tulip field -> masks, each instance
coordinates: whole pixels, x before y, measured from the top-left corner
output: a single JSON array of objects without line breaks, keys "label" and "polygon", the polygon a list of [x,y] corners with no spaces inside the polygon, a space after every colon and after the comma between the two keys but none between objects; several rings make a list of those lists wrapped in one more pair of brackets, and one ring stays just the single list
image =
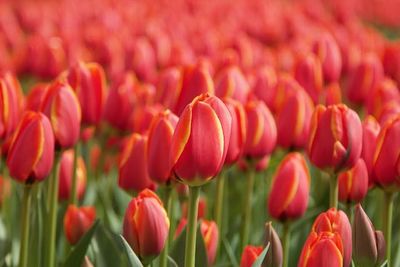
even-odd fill
[{"label": "tulip field", "polygon": [[153,0],[5,0],[0,2],[0,267],[377,267],[400,267],[400,71],[400,0]]}]

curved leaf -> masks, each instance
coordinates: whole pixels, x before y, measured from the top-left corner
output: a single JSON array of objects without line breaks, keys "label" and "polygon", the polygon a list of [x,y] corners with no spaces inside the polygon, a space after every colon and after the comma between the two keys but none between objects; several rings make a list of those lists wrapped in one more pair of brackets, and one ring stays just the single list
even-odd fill
[{"label": "curved leaf", "polygon": [[128,266],[135,267],[143,267],[142,263],[141,262],[128,243],[121,234],[120,237],[124,246],[126,255],[127,255],[128,259]]},{"label": "curved leaf", "polygon": [[268,251],[270,246],[270,244],[269,242],[262,252],[257,258],[254,262],[252,266],[253,267],[261,267],[261,266]]}]

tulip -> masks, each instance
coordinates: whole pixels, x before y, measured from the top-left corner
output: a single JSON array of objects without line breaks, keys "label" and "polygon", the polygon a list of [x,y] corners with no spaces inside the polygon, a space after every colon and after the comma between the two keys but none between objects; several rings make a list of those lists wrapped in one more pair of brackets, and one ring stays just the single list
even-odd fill
[{"label": "tulip", "polygon": [[352,237],[351,226],[348,218],[346,214],[342,211],[332,208],[325,212],[320,214],[316,219],[313,224],[312,231],[319,235],[323,234],[324,232],[328,232],[339,236],[343,247],[341,254],[343,259],[343,266],[347,267],[351,264],[352,246]]},{"label": "tulip", "polygon": [[72,245],[76,245],[79,241],[90,228],[93,224],[96,217],[96,212],[95,208],[90,206],[82,207],[78,207],[74,205],[69,205],[65,214],[64,219],[64,229],[65,235],[68,241]]},{"label": "tulip", "polygon": [[286,96],[292,94],[296,93],[297,91],[304,90],[304,89],[294,78],[294,77],[286,73],[284,73],[279,76],[276,86],[272,91],[271,94],[272,102],[268,107],[274,114],[278,112],[282,107],[283,104],[286,99]]},{"label": "tulip", "polygon": [[229,66],[219,72],[216,78],[215,83],[215,93],[218,97],[223,98],[231,98],[236,100],[242,103],[246,103],[247,99],[250,89],[249,85],[244,75],[241,71],[238,66]]},{"label": "tulip", "polygon": [[381,231],[376,231],[372,223],[363,209],[360,204],[356,204],[354,213],[353,234],[353,259],[356,266],[363,266],[368,267],[381,266],[385,258],[386,253],[386,248],[385,239]]},{"label": "tulip", "polygon": [[[199,198],[198,209],[197,218],[199,219],[203,219],[206,217],[207,209],[207,200],[205,197],[201,196]],[[188,214],[188,204],[186,200],[182,205],[182,209],[181,207],[182,212],[182,216],[183,218],[187,218]]]},{"label": "tulip", "polygon": [[10,179],[7,179],[0,175],[0,205],[1,207],[3,203],[5,199],[6,199],[10,196],[11,192],[11,184]]},{"label": "tulip", "polygon": [[279,165],[273,179],[271,190],[268,199],[268,207],[270,215],[274,218],[282,221],[296,219],[302,216],[306,211],[308,202],[310,186],[310,180],[311,180],[308,168],[304,158],[299,152],[294,152],[286,155]]},{"label": "tulip", "polygon": [[[271,156],[269,155],[267,155],[255,162],[255,164],[252,164],[247,161],[243,158],[241,158],[238,162],[238,167],[242,172],[246,172],[250,171],[250,169],[254,167],[254,171],[259,173],[262,172],[267,169],[270,161]],[[256,166],[251,166],[251,165],[255,165]]]},{"label": "tulip", "polygon": [[318,58],[311,53],[299,59],[295,67],[295,72],[294,76],[299,83],[305,90],[310,96],[312,100],[315,104],[319,102],[319,98],[323,88],[322,67],[320,62]]},{"label": "tulip", "polygon": [[264,266],[275,267],[280,267],[282,266],[283,258],[283,250],[281,242],[278,235],[273,227],[271,222],[267,222],[265,226],[265,237],[264,244],[267,245],[269,244],[269,248],[264,260],[263,263]]},{"label": "tulip", "polygon": [[400,103],[397,101],[391,101],[384,104],[379,115],[378,115],[377,119],[380,125],[384,125],[388,122],[397,117],[400,113]]},{"label": "tulip", "polygon": [[86,63],[80,62],[72,67],[67,74],[67,79],[72,88],[75,92],[79,100],[82,111],[82,123],[89,125],[96,125],[100,122],[103,112],[104,105],[106,97],[106,88],[104,71],[101,66],[95,63]]},{"label": "tulip", "polygon": [[148,141],[147,137],[135,133],[130,136],[123,150],[121,155],[121,159],[119,163],[119,169],[118,184],[120,187],[128,192],[142,191],[146,188],[154,187],[148,173],[146,151],[147,151]]},{"label": "tulip", "polygon": [[49,84],[45,83],[38,83],[31,88],[26,98],[26,105],[25,109],[38,112],[41,108],[41,106],[49,88]]},{"label": "tulip", "polygon": [[202,220],[200,224],[200,229],[205,245],[207,254],[208,266],[212,266],[214,264],[216,256],[219,237],[219,233],[218,229],[217,224],[213,221]]},{"label": "tulip", "polygon": [[182,72],[180,69],[172,67],[165,70],[161,73],[158,80],[156,93],[155,98],[156,103],[160,103],[165,107],[172,110],[175,106],[181,90],[182,82]]},{"label": "tulip", "polygon": [[69,148],[75,145],[79,138],[81,118],[81,111],[79,102],[74,92],[68,84],[60,81],[56,81],[48,88],[40,109],[50,120],[54,132],[56,144],[57,147],[65,148]]},{"label": "tulip", "polygon": [[253,264],[261,253],[262,253],[263,249],[263,247],[259,246],[253,246],[249,245],[247,246],[246,246],[242,254],[241,258],[240,267],[252,267]]},{"label": "tulip", "polygon": [[393,102],[400,103],[400,93],[399,89],[394,81],[390,79],[386,78],[381,80],[369,94],[366,100],[367,109],[368,113],[378,118],[380,117],[384,108],[387,103]]},{"label": "tulip", "polygon": [[295,90],[297,91],[290,92],[286,95],[281,106],[280,106],[276,116],[277,133],[277,141],[279,145],[285,148],[291,148],[295,147],[301,148],[305,147],[308,139],[312,114],[314,107],[311,99],[304,90]]},{"label": "tulip", "polygon": [[348,266],[343,264],[343,253],[344,251],[341,238],[338,233],[326,232],[317,233],[315,232],[311,232],[304,245],[302,250],[298,264],[298,267],[314,267],[321,266],[322,262],[324,267],[337,267]]},{"label": "tulip", "polygon": [[363,135],[362,139],[363,141],[361,157],[364,161],[366,165],[368,173],[369,182],[369,186],[374,185],[375,181],[373,169],[373,164],[374,156],[377,140],[377,138],[381,128],[379,124],[374,117],[368,115],[364,120],[362,124],[363,131]]},{"label": "tulip", "polygon": [[53,164],[54,154],[54,137],[50,122],[44,114],[31,111],[27,111],[23,116],[14,134],[9,148],[6,162],[11,176],[18,181],[23,183],[30,184],[45,179],[50,172]]},{"label": "tulip", "polygon": [[[61,154],[60,166],[58,174],[59,180],[58,196],[59,200],[67,200],[71,198],[72,188],[73,171],[74,151],[72,150],[67,150]],[[86,185],[86,169],[85,164],[82,158],[83,157],[79,157],[77,163],[77,167],[75,171],[76,173],[76,187],[77,195],[78,199],[82,199],[85,191]]]},{"label": "tulip", "polygon": [[163,249],[168,236],[170,223],[161,201],[156,194],[149,190],[145,189],[139,193],[137,197],[131,200],[127,207],[123,223],[123,235],[133,250],[144,264],[148,264],[156,257],[160,254]]},{"label": "tulip", "polygon": [[263,101],[270,109],[273,109],[274,103],[274,96],[276,92],[275,88],[277,83],[277,75],[273,67],[267,65],[258,69],[255,74],[255,78],[254,85],[252,89],[253,94],[259,99]]},{"label": "tulip", "polygon": [[178,121],[178,117],[172,113],[168,109],[167,111],[162,112],[155,117],[150,127],[148,138],[148,147],[147,151],[148,165],[148,172],[151,179],[156,182],[161,183],[168,183],[172,177],[171,171],[171,166],[168,160],[170,154],[171,148],[172,136],[173,136],[175,127]]},{"label": "tulip", "polygon": [[367,194],[368,188],[368,172],[364,160],[360,158],[357,162],[354,167],[346,171],[341,173],[338,177],[339,189],[339,200],[345,202],[361,202]]},{"label": "tulip", "polygon": [[395,80],[396,80],[398,84],[400,81],[400,42],[386,42],[382,60],[385,72],[386,73]]},{"label": "tulip", "polygon": [[331,83],[326,87],[324,92],[323,95],[324,101],[322,101],[326,106],[339,104],[342,103],[342,95],[340,85],[337,83]]}]

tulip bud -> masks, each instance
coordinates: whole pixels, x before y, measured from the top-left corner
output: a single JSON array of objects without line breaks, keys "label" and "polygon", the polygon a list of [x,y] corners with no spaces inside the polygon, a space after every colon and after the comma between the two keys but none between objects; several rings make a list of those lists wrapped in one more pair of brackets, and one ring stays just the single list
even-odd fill
[{"label": "tulip bud", "polygon": [[336,267],[349,266],[347,265],[343,265],[343,253],[344,251],[341,238],[338,233],[326,232],[322,232],[318,233],[314,232],[311,232],[304,245],[302,250],[298,264],[298,267],[320,267],[321,265],[327,263],[323,266]]},{"label": "tulip bud", "polygon": [[368,173],[369,181],[369,186],[373,185],[374,181],[373,164],[373,159],[375,151],[377,139],[381,127],[374,117],[368,115],[364,120],[362,124],[363,132],[363,138],[362,136],[363,141],[361,157],[364,161],[366,165]]},{"label": "tulip bud", "polygon": [[31,88],[26,98],[26,105],[25,109],[38,112],[41,108],[41,106],[49,88],[49,84],[43,83],[38,83]]},{"label": "tulip bud", "polygon": [[302,216],[306,211],[308,203],[310,186],[310,180],[311,180],[308,168],[304,158],[299,152],[294,152],[286,155],[285,157],[279,165],[273,179],[271,191],[268,198],[268,207],[270,215],[274,218],[279,220],[296,219]]},{"label": "tulip bud", "polygon": [[341,241],[343,247],[341,254],[343,258],[343,266],[347,267],[351,264],[352,246],[352,237],[351,226],[348,218],[344,212],[336,209],[332,208],[325,212],[320,214],[316,219],[312,227],[312,231],[319,235],[323,234],[324,232],[328,232],[332,234],[338,235]]},{"label": "tulip bud", "polygon": [[[59,179],[59,183],[58,194],[59,200],[66,200],[70,199],[71,192],[72,188],[73,168],[74,154],[73,149],[64,151],[61,156],[59,171],[58,173]],[[82,199],[85,191],[86,185],[86,169],[85,164],[82,157],[78,157],[77,161],[76,176],[76,190],[78,199]]]},{"label": "tulip bud", "polygon": [[386,124],[382,129],[379,134],[377,138],[376,147],[373,160],[373,168],[375,177],[375,181],[382,187],[393,187],[398,188],[400,179],[400,149],[399,151],[400,143],[400,116],[397,116]]},{"label": "tulip bud", "polygon": [[217,224],[213,221],[202,220],[200,224],[200,230],[205,244],[207,255],[208,262],[208,266],[212,266],[215,260],[216,255],[219,236],[219,233]]},{"label": "tulip bud", "polygon": [[338,197],[340,201],[346,202],[350,202],[352,201],[357,202],[361,202],[366,195],[368,190],[368,172],[364,160],[360,158],[354,166],[354,167],[344,172],[340,173],[338,177],[339,193]]},{"label": "tulip bud", "polygon": [[155,102],[161,104],[165,107],[172,110],[175,106],[181,90],[182,84],[182,72],[180,69],[172,67],[172,68],[167,69],[161,73],[158,80],[156,93],[155,98]]},{"label": "tulip bud", "polygon": [[275,148],[277,137],[277,130],[276,126],[275,121],[270,111],[264,103],[260,101],[256,100],[250,100],[245,106],[246,115],[247,119],[247,134],[244,151],[244,155],[247,157],[256,158],[261,158],[272,153],[273,149]]},{"label": "tulip bud", "polygon": [[6,160],[10,175],[18,181],[25,183],[31,183],[45,179],[52,169],[54,157],[54,135],[49,120],[44,114],[31,111],[27,111],[23,116],[14,134],[8,149],[7,162]]},{"label": "tulip bud", "polygon": [[309,54],[301,58],[300,58],[295,67],[295,72],[294,76],[299,83],[311,97],[314,103],[319,103],[319,98],[323,88],[322,69],[321,64],[319,60],[314,54]]},{"label": "tulip bud", "polygon": [[244,248],[244,250],[242,254],[240,265],[240,267],[252,267],[253,264],[261,253],[262,253],[264,247],[258,246],[259,247],[248,245]]},{"label": "tulip bud", "polygon": [[153,187],[153,184],[149,177],[147,165],[147,156],[146,158],[148,138],[144,136],[134,133],[131,136],[125,145],[121,155],[121,159],[119,163],[119,170],[118,183],[121,188],[129,192],[141,191],[142,190]]},{"label": "tulip bud", "polygon": [[147,189],[145,189],[139,193],[137,197],[132,199],[128,205],[125,215],[123,225],[123,235],[134,251],[139,257],[143,263],[147,264],[155,257],[159,255],[163,249],[168,237],[170,223],[166,212],[161,201],[155,193]]},{"label": "tulip bud", "polygon": [[53,130],[57,147],[65,148],[69,148],[76,144],[79,138],[81,119],[81,111],[78,99],[69,85],[59,81],[55,81],[48,89],[41,105],[41,110],[49,119],[52,125]]},{"label": "tulip bud", "polygon": [[232,99],[225,99],[224,102],[229,111],[232,118],[232,124],[229,145],[225,161],[225,165],[230,165],[235,163],[243,153],[246,137],[246,118],[244,109],[241,103]]},{"label": "tulip bud", "polygon": [[86,63],[80,62],[72,68],[69,71],[67,75],[68,82],[78,97],[82,111],[82,123],[90,125],[95,124],[95,125],[99,123],[102,116],[106,94],[106,87],[104,71],[101,66],[95,63]]},{"label": "tulip bud", "polygon": [[386,245],[384,237],[382,231],[375,231],[375,228],[360,204],[356,204],[354,212],[353,235],[353,259],[357,267],[358,266],[363,266],[368,267],[381,266],[381,265],[385,259],[386,253]]},{"label": "tulip bud", "polygon": [[344,169],[350,168],[354,166],[360,156],[362,147],[362,129],[360,120],[357,113],[342,104],[325,107],[321,105],[317,106],[312,117],[308,151],[308,155],[312,163],[318,167],[323,169],[327,169],[331,171],[338,172]]},{"label": "tulip bud", "polygon": [[238,66],[228,66],[219,73],[216,78],[215,85],[215,92],[218,97],[223,98],[231,98],[236,100],[242,103],[246,103],[248,94],[250,90],[249,85],[245,77],[241,71]]},{"label": "tulip bud", "polygon": [[255,74],[255,80],[254,85],[252,89],[253,93],[257,98],[261,100],[272,110],[274,103],[274,96],[276,92],[275,88],[277,83],[277,75],[273,67],[266,65],[257,70]]},{"label": "tulip bud", "polygon": [[314,107],[313,103],[311,99],[303,89],[287,93],[282,104],[277,111],[276,122],[278,133],[278,138],[277,140],[278,144],[285,148],[290,148],[295,147],[302,148],[306,146],[309,134],[312,114]]},{"label": "tulip bud", "polygon": [[342,95],[340,85],[337,83],[331,83],[326,87],[324,92],[323,93],[323,101],[321,101],[322,104],[323,102],[326,106],[339,104],[342,103]]},{"label": "tulip bud", "polygon": [[400,42],[396,41],[398,42],[386,42],[382,60],[384,67],[385,73],[386,73],[395,80],[399,83],[400,83]]},{"label": "tulip bud", "polygon": [[150,128],[151,124],[153,120],[156,116],[158,114],[162,111],[162,107],[158,105],[147,105],[145,106],[141,106],[135,109],[133,113],[133,132],[144,134],[147,134]]},{"label": "tulip bud", "polygon": [[95,220],[96,214],[95,208],[90,206],[82,207],[77,207],[74,205],[69,205],[65,214],[64,219],[64,229],[65,235],[68,241],[72,245],[76,245],[81,238],[90,228]]},{"label": "tulip bud", "polygon": [[271,222],[267,222],[265,226],[265,237],[264,244],[267,245],[269,244],[269,248],[267,253],[263,262],[263,266],[274,267],[281,267],[283,262],[283,251],[281,241],[278,235],[274,229]]},{"label": "tulip bud", "polygon": [[[207,200],[205,197],[201,196],[199,197],[198,208],[198,213],[197,217],[198,219],[202,219],[206,217],[207,209]],[[186,201],[182,203],[182,216],[183,218],[187,218],[188,210],[188,202]]]},{"label": "tulip bud", "polygon": [[392,101],[385,103],[381,109],[381,111],[377,118],[378,121],[380,125],[384,125],[388,122],[389,122],[395,118],[400,114],[400,103],[397,101]]},{"label": "tulip bud", "polygon": [[172,138],[170,162],[173,167],[174,172],[181,182],[191,185],[200,185],[205,183],[219,173],[224,163],[229,145],[229,140],[231,132],[232,119],[228,109],[222,101],[218,98],[204,94],[197,97],[184,109],[179,120]]},{"label": "tulip bud", "polygon": [[168,110],[166,110],[155,117],[150,127],[149,135],[148,140],[148,150],[147,154],[148,160],[148,171],[151,179],[156,182],[161,183],[167,183],[171,178],[171,166],[168,159],[170,154],[172,138],[176,125],[178,121],[178,117]]},{"label": "tulip bud", "polygon": [[394,81],[386,78],[379,82],[376,86],[369,94],[366,99],[367,109],[368,113],[378,118],[382,113],[384,106],[388,103],[394,101],[400,104],[400,93],[399,89]]}]

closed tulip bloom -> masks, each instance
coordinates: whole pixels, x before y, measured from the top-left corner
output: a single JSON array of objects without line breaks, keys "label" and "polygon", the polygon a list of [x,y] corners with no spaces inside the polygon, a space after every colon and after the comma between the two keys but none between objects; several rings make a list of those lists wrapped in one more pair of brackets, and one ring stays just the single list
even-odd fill
[{"label": "closed tulip bloom", "polygon": [[217,225],[214,221],[202,220],[200,224],[200,230],[205,244],[207,255],[208,262],[208,266],[212,266],[215,261],[219,236],[218,226]]},{"label": "closed tulip bloom", "polygon": [[225,161],[225,165],[230,165],[236,163],[239,159],[243,152],[245,143],[247,130],[246,125],[246,117],[243,105],[239,102],[232,99],[224,99],[224,102],[229,111],[232,118],[232,124],[229,145]]},{"label": "closed tulip bloom", "polygon": [[264,245],[266,245],[270,244],[268,251],[263,262],[263,266],[274,267],[281,267],[283,262],[283,250],[281,242],[278,235],[273,227],[271,222],[267,222],[265,226],[265,234]]},{"label": "closed tulip bloom", "polygon": [[69,243],[73,245],[77,244],[79,241],[90,228],[94,222],[96,216],[96,212],[94,207],[88,206],[78,207],[74,205],[69,205],[65,214],[64,219],[64,229],[65,235]]},{"label": "closed tulip bloom", "polygon": [[38,112],[41,108],[41,106],[49,88],[49,84],[43,83],[38,83],[31,88],[26,98],[26,105],[24,109]]},{"label": "closed tulip bloom", "polygon": [[347,90],[347,95],[350,101],[357,103],[365,103],[369,95],[372,91],[379,83],[383,77],[383,69],[382,64],[379,58],[374,54],[367,54],[362,60],[358,66],[350,76],[349,79],[349,84]]},{"label": "closed tulip bloom", "polygon": [[[59,177],[59,183],[58,194],[59,200],[66,200],[70,199],[72,188],[73,169],[74,151],[71,149],[62,153],[58,175]],[[82,199],[86,188],[86,182],[87,176],[85,164],[82,157],[78,157],[77,161],[76,176],[77,181],[76,186],[76,190],[78,199]]]},{"label": "closed tulip bloom", "polygon": [[367,98],[366,105],[368,113],[378,118],[381,114],[385,105],[386,104],[393,101],[397,102],[400,106],[400,92],[398,87],[394,81],[390,79],[386,78],[379,83],[377,85],[370,93]]},{"label": "closed tulip bloom", "polygon": [[244,249],[241,258],[240,267],[252,267],[253,264],[261,253],[262,253],[263,249],[263,247],[259,246],[255,246],[247,245]]},{"label": "closed tulip bloom", "polygon": [[178,117],[168,110],[162,112],[155,117],[150,127],[148,139],[148,148],[147,152],[148,162],[148,170],[150,178],[154,181],[160,183],[167,183],[172,178],[171,167],[169,163],[169,157],[171,149],[172,136],[173,136],[176,125],[178,121]]},{"label": "closed tulip bloom", "polygon": [[241,71],[238,66],[229,66],[219,72],[215,80],[215,93],[218,97],[223,98],[231,98],[236,100],[242,103],[246,103],[248,94],[250,90],[250,87],[244,75]]},{"label": "closed tulip bloom", "polygon": [[374,153],[373,166],[374,173],[376,180],[375,180],[380,186],[385,187],[394,187],[398,188],[400,183],[400,137],[400,116],[397,117],[388,122],[382,129],[379,134],[377,138],[376,148]]},{"label": "closed tulip bloom", "polygon": [[256,100],[251,100],[245,105],[245,109],[247,121],[247,135],[245,144],[244,155],[250,158],[261,158],[272,153],[272,152],[275,147],[277,139],[277,130],[276,126],[275,121],[270,111],[264,103],[260,101]]},{"label": "closed tulip bloom", "polygon": [[6,162],[11,176],[18,181],[24,183],[31,183],[45,179],[50,172],[53,165],[55,144],[54,137],[50,122],[46,116],[42,113],[37,113],[32,111],[28,111],[23,116],[13,136],[8,149],[7,161]]},{"label": "closed tulip bloom", "polygon": [[298,267],[320,267],[322,263],[324,267],[343,267],[343,258],[344,249],[342,243],[341,237],[338,233],[326,232],[317,233],[315,232],[311,232],[306,241],[303,247],[298,264]]},{"label": "closed tulip bloom", "polygon": [[313,164],[322,169],[327,169],[331,171],[337,172],[354,166],[360,156],[362,147],[362,129],[361,122],[356,112],[342,104],[325,107],[321,105],[317,106],[314,112],[311,123],[311,130],[309,139],[308,156]]},{"label": "closed tulip bloom", "polygon": [[270,215],[274,218],[279,220],[296,219],[302,216],[306,211],[308,203],[310,186],[310,175],[304,156],[297,152],[287,154],[278,167],[273,179],[271,190],[268,199],[268,207]]},{"label": "closed tulip bloom", "polygon": [[385,45],[383,56],[382,60],[385,72],[386,73],[395,80],[396,80],[398,84],[400,81],[400,42],[396,41],[398,42],[386,42]]},{"label": "closed tulip bloom", "polygon": [[322,101],[326,106],[338,104],[342,103],[342,94],[340,86],[338,83],[330,83],[325,89],[323,96],[324,100]]},{"label": "closed tulip bloom", "polygon": [[[267,169],[268,166],[270,161],[271,156],[269,155],[267,155],[262,158],[255,161],[255,171],[257,172],[261,172]],[[243,158],[241,158],[238,162],[238,167],[242,172],[246,172],[250,170],[250,168],[253,168],[252,164],[251,164]]]},{"label": "closed tulip bloom", "polygon": [[218,98],[207,94],[203,94],[195,98],[184,110],[181,115],[177,125],[172,139],[170,161],[172,167],[179,180],[188,185],[202,185],[218,174],[224,164],[228,148],[231,131],[232,119],[228,109],[222,101]]},{"label": "closed tulip bloom", "polygon": [[373,160],[378,136],[381,128],[377,121],[374,117],[369,115],[364,120],[362,124],[363,131],[363,135],[362,139],[363,141],[361,157],[364,161],[368,172],[368,176],[369,186],[372,186],[374,183]]},{"label": "closed tulip bloom", "polygon": [[49,119],[52,125],[53,131],[55,136],[56,146],[62,148],[69,148],[75,145],[80,136],[81,110],[79,102],[72,88],[66,83],[59,81],[55,81],[48,89],[41,106],[41,110]]},{"label": "closed tulip bloom", "polygon": [[356,266],[363,266],[368,267],[381,266],[385,259],[386,253],[386,246],[385,239],[381,231],[376,231],[372,223],[365,212],[360,204],[356,204],[354,212],[353,235],[353,259]]},{"label": "closed tulip bloom", "polygon": [[157,88],[155,98],[155,102],[161,104],[165,107],[172,110],[175,106],[180,93],[182,87],[182,83],[183,75],[181,69],[174,67],[166,69],[161,73],[157,83]]},{"label": "closed tulip bloom", "polygon": [[340,201],[345,202],[361,202],[367,194],[368,188],[368,172],[364,160],[360,158],[354,166],[354,167],[346,171],[341,173],[338,177],[339,188],[339,192],[338,196]]},{"label": "closed tulip bloom", "polygon": [[341,254],[343,257],[343,266],[347,267],[351,264],[352,246],[352,235],[351,226],[348,218],[346,214],[342,211],[332,208],[325,212],[320,214],[316,219],[311,230],[319,235],[325,232],[333,233],[334,234],[338,234],[341,240],[341,244],[343,245],[343,251]]},{"label": "closed tulip bloom", "polygon": [[255,74],[255,78],[254,84],[252,88],[252,92],[257,98],[261,100],[272,110],[274,103],[275,88],[277,83],[277,75],[275,69],[271,66],[265,65],[258,69]]},{"label": "closed tulip bloom", "polygon": [[106,87],[104,71],[101,66],[95,63],[86,63],[80,62],[70,69],[67,75],[68,82],[76,93],[80,103],[82,111],[82,123],[89,125],[97,125],[101,120],[106,97]]},{"label": "closed tulip bloom", "polygon": [[139,257],[142,262],[146,264],[150,262],[155,257],[159,255],[163,249],[168,236],[170,223],[166,212],[161,201],[155,193],[147,189],[145,189],[139,193],[137,197],[131,200],[126,210],[123,225],[123,235],[134,251]]},{"label": "closed tulip bloom", "polygon": [[277,141],[279,145],[285,148],[302,148],[306,146],[310,130],[310,126],[314,105],[311,99],[304,90],[296,90],[287,94],[282,104],[277,112],[276,118],[276,122],[278,134],[277,137],[278,137]]},{"label": "closed tulip bloom", "polygon": [[398,116],[399,116],[400,112],[400,102],[396,101],[391,101],[384,104],[380,113],[377,118],[378,122],[381,124],[379,125],[384,125],[392,120]]},{"label": "closed tulip bloom", "polygon": [[323,87],[322,67],[320,61],[315,55],[311,53],[299,59],[295,67],[295,72],[294,76],[299,83],[306,91],[312,99],[314,103],[318,103],[320,95],[322,91]]},{"label": "closed tulip bloom", "polygon": [[148,172],[147,163],[147,157],[146,157],[148,141],[147,137],[139,134],[134,133],[130,137],[127,142],[122,152],[121,157],[119,164],[119,170],[118,183],[121,188],[129,192],[136,192],[144,190],[145,188],[149,188],[153,187],[153,183],[150,179]]}]

